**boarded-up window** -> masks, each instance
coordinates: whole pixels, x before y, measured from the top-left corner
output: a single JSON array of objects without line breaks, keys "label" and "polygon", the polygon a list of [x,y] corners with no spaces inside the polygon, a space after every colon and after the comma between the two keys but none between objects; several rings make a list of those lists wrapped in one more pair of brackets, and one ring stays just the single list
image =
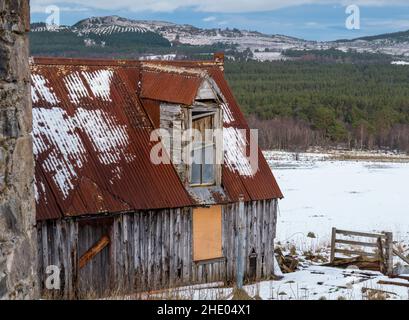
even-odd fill
[{"label": "boarded-up window", "polygon": [[202,208],[194,209],[193,214],[193,243],[194,247],[193,251],[194,261],[200,261],[221,258],[222,256],[222,210],[221,206],[213,206],[209,208]]}]

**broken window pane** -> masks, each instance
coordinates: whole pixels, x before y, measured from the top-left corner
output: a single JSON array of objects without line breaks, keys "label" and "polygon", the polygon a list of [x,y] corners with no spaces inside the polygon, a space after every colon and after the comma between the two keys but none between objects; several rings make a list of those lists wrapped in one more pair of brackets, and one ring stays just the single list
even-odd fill
[{"label": "broken window pane", "polygon": [[202,165],[203,161],[202,160],[203,154],[201,146],[203,144],[199,143],[195,143],[193,146],[192,156],[191,177],[191,184],[201,184],[202,176]]},{"label": "broken window pane", "polygon": [[213,184],[215,181],[214,159],[214,145],[211,145],[203,149],[204,151],[204,157],[205,161],[204,162],[202,176],[203,184]]},{"label": "broken window pane", "polygon": [[193,158],[193,162],[191,168],[191,185],[210,185],[215,183],[215,145],[213,139],[214,119],[214,113],[209,114],[209,112],[192,112],[194,119],[192,122],[192,127],[198,134],[194,139],[192,154]]},{"label": "broken window pane", "polygon": [[191,167],[191,184],[196,185],[202,184],[201,183],[201,170],[202,165],[193,163]]}]

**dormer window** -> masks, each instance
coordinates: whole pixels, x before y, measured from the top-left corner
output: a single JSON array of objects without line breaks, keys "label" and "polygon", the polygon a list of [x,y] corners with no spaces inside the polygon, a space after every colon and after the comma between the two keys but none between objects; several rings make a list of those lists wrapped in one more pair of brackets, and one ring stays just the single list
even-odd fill
[{"label": "dormer window", "polygon": [[[225,102],[223,97],[219,93],[220,91],[211,78],[205,78],[196,91],[194,102],[187,104],[183,101],[167,102],[161,101],[159,107],[160,116],[158,121],[161,131],[159,135],[164,146],[184,186],[189,190],[194,189],[200,191],[201,187],[206,188],[217,188],[221,187],[222,175],[222,165],[224,160],[223,143],[223,110],[222,106]],[[156,111],[154,109],[151,114],[154,116]]]},{"label": "dormer window", "polygon": [[192,111],[192,127],[194,134],[194,140],[192,144],[192,162],[190,176],[190,184],[193,186],[207,186],[216,184],[216,142],[213,134],[215,127],[215,118],[216,112],[202,111],[204,112],[196,112]]}]

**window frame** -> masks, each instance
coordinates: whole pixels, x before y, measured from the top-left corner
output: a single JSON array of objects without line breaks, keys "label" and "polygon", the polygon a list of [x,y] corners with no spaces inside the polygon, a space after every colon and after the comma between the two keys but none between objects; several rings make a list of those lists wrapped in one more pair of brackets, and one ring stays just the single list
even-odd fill
[{"label": "window frame", "polygon": [[[213,146],[213,181],[204,183],[203,179],[205,167],[206,164],[199,164],[201,168],[200,171],[200,183],[192,183],[193,174],[193,162],[189,168],[189,185],[192,187],[203,187],[216,186],[218,183],[217,178],[217,174],[218,166],[216,163],[217,152],[217,148],[215,138],[213,135],[211,143],[205,143],[207,142],[202,140],[201,147],[196,147],[192,146],[190,152],[193,157],[193,153],[197,150],[202,150],[202,163],[205,158],[206,149]],[[207,110],[203,111],[199,110],[191,110],[191,123],[190,128],[193,129],[193,125],[194,121],[202,119],[211,116],[212,118],[212,130],[215,130],[217,128],[216,123],[216,118],[217,110]],[[193,115],[197,112],[200,115]]]}]

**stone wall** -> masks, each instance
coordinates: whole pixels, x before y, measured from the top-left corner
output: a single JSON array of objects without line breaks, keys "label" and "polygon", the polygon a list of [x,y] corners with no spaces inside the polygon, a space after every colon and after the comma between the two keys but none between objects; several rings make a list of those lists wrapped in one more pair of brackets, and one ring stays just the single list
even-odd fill
[{"label": "stone wall", "polygon": [[34,175],[34,164],[31,133],[32,127],[28,41],[27,33],[29,29],[29,0],[0,0],[0,299],[23,299],[36,297],[36,241],[34,229],[35,221],[35,204],[33,187]]}]

